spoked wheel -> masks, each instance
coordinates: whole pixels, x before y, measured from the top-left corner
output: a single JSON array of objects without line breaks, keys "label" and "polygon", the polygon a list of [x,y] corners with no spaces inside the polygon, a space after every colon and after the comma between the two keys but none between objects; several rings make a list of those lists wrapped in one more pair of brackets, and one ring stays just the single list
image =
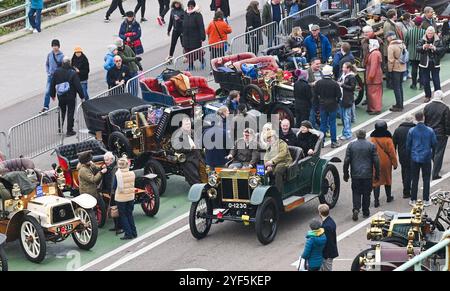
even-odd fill
[{"label": "spoked wheel", "polygon": [[294,124],[294,116],[292,112],[289,108],[289,107],[283,104],[276,104],[273,108],[271,112],[271,114],[278,114],[279,118],[280,121],[286,119],[290,121],[290,124]]},{"label": "spoked wheel", "polygon": [[103,201],[103,197],[99,197],[101,198],[97,199],[97,204],[94,209],[95,216],[97,220],[98,226],[100,228],[101,228],[105,225],[107,216],[107,209],[104,199]]},{"label": "spoked wheel", "polygon": [[46,238],[43,230],[41,226],[35,218],[27,215],[24,219],[21,226],[20,239],[22,249],[27,259],[35,263],[40,263],[45,259],[46,253]]},{"label": "spoked wheel", "polygon": [[362,78],[358,75],[356,75],[356,87],[354,93],[354,94],[355,105],[358,105],[363,100],[365,88],[364,85]]},{"label": "spoked wheel", "polygon": [[0,246],[0,271],[8,271],[8,262],[7,258],[6,253],[2,246]]},{"label": "spoked wheel", "polygon": [[80,229],[76,230],[72,235],[74,241],[80,249],[87,250],[91,249],[96,243],[98,234],[98,227],[97,220],[95,216],[94,211],[86,209],[80,207],[75,210],[75,215],[81,222]]},{"label": "spoked wheel", "polygon": [[153,179],[154,182],[158,188],[159,197],[160,196],[165,192],[167,184],[167,180],[166,173],[164,168],[161,164],[160,162],[150,159],[145,166],[144,171],[145,175],[146,174],[152,173],[157,175],[157,177]]},{"label": "spoked wheel", "polygon": [[340,181],[339,174],[335,166],[331,164],[328,164],[325,169],[323,173],[322,180],[321,194],[319,198],[320,203],[328,205],[331,210],[336,204],[338,200],[340,191]]},{"label": "spoked wheel", "polygon": [[261,243],[265,245],[271,243],[274,239],[276,235],[278,228],[278,224],[279,214],[275,200],[271,197],[266,197],[263,202],[261,206],[258,207],[256,214],[256,231],[258,239]]},{"label": "spoked wheel", "polygon": [[109,137],[108,140],[108,149],[112,151],[116,156],[120,158],[121,157],[126,153],[127,157],[131,157],[132,153],[132,150],[130,142],[126,136],[123,133],[119,132],[112,132]]},{"label": "spoked wheel", "polygon": [[367,270],[363,263],[362,264],[362,259],[366,257],[374,257],[375,255],[375,250],[371,248],[364,250],[357,255],[353,261],[351,267],[351,271],[355,272],[356,271],[365,271]]},{"label": "spoked wheel", "polygon": [[243,94],[244,98],[244,102],[246,103],[257,110],[261,111],[265,104],[265,96],[263,90],[258,86],[254,84],[249,84],[244,88],[244,92]]},{"label": "spoked wheel", "polygon": [[189,218],[189,223],[191,232],[193,236],[197,239],[201,239],[207,236],[211,226],[212,220],[213,219],[205,217],[207,215],[212,215],[213,211],[212,204],[210,200],[204,197],[203,197],[197,202],[193,202],[191,206]]},{"label": "spoked wheel", "polygon": [[159,209],[160,199],[158,192],[158,188],[154,181],[149,181],[145,186],[145,193],[142,194],[141,201],[141,206],[146,216],[152,217],[152,216],[156,215]]}]

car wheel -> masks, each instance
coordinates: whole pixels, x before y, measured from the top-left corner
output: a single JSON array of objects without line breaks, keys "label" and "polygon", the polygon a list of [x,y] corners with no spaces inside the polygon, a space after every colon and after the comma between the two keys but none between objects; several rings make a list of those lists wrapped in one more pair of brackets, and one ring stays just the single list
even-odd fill
[{"label": "car wheel", "polygon": [[365,87],[363,82],[360,76],[358,75],[356,75],[356,87],[354,93],[354,100],[355,105],[356,105],[360,104],[364,96]]},{"label": "car wheel", "polygon": [[122,133],[117,131],[111,133],[108,139],[108,149],[113,152],[113,154],[120,158],[121,157],[125,154],[130,158],[132,155],[132,150],[130,142],[126,136]]},{"label": "car wheel", "polygon": [[103,201],[103,197],[99,197],[99,199],[97,199],[97,204],[94,208],[94,211],[97,222],[98,223],[98,227],[101,228],[105,225],[107,217],[107,207],[104,200]]},{"label": "car wheel", "polygon": [[248,104],[249,105],[259,111],[263,111],[262,110],[265,104],[265,98],[263,90],[261,88],[254,84],[248,84],[244,89],[243,98],[244,96],[244,103]]},{"label": "car wheel", "polygon": [[406,239],[398,237],[386,237],[380,240],[383,242],[385,242],[393,244],[400,247],[406,247],[408,245],[408,241]]},{"label": "car wheel", "polygon": [[8,271],[8,262],[5,250],[0,245],[0,271]]},{"label": "car wheel", "polygon": [[438,220],[432,228],[432,230],[437,229],[439,231],[440,231],[444,232],[445,230],[444,226],[443,226]]},{"label": "car wheel", "polygon": [[319,198],[320,203],[328,205],[331,210],[336,204],[338,200],[340,191],[340,180],[338,171],[334,165],[328,164],[323,172],[321,194]]},{"label": "car wheel", "polygon": [[152,173],[157,175],[157,177],[153,179],[158,188],[159,197],[163,195],[166,189],[167,183],[167,179],[165,170],[161,163],[155,160],[150,159],[146,164],[144,169],[144,173],[147,174]]},{"label": "car wheel", "polygon": [[278,229],[278,225],[279,213],[275,200],[271,197],[266,197],[261,205],[257,208],[256,215],[256,223],[255,227],[258,240],[264,245],[271,243],[274,239],[276,235]]},{"label": "car wheel", "polygon": [[22,249],[27,259],[35,263],[40,263],[45,259],[46,253],[46,238],[42,227],[34,217],[28,215],[25,216],[21,226],[20,237],[20,241]]},{"label": "car wheel", "polygon": [[160,199],[159,197],[158,190],[157,186],[154,181],[148,181],[145,185],[144,192],[141,197],[141,205],[142,209],[146,215],[147,216],[152,217],[158,213],[159,209]]},{"label": "car wheel", "polygon": [[352,272],[359,271],[366,271],[361,264],[360,258],[362,258],[367,257],[367,256],[369,253],[374,256],[375,256],[375,251],[371,248],[364,250],[357,255],[353,261],[350,269]]},{"label": "car wheel", "polygon": [[80,230],[76,230],[72,235],[74,241],[80,249],[87,250],[91,249],[96,243],[98,234],[98,226],[96,217],[93,210],[90,210],[80,207],[75,210],[75,216],[81,220],[82,225]]},{"label": "car wheel", "polygon": [[212,219],[204,217],[206,215],[212,215],[213,211],[212,204],[210,200],[204,197],[202,197],[199,201],[193,202],[190,209],[189,220],[190,229],[193,236],[197,239],[201,239],[207,236],[210,229],[212,223]]},{"label": "car wheel", "polygon": [[280,121],[284,119],[288,119],[293,126],[294,122],[294,115],[288,106],[287,106],[283,104],[277,104],[272,108],[271,113],[272,114],[278,114],[279,118]]}]

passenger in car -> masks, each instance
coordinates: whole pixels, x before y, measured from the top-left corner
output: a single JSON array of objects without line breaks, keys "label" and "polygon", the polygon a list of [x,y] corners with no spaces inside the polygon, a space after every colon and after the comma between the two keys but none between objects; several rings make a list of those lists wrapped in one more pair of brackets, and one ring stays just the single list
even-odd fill
[{"label": "passenger in car", "polygon": [[296,146],[302,148],[303,152],[306,155],[310,156],[315,154],[315,148],[319,137],[317,134],[313,133],[313,129],[311,121],[305,120],[301,122],[300,130],[297,135]]},{"label": "passenger in car", "polygon": [[290,125],[290,121],[287,119],[283,119],[280,124],[281,129],[280,132],[280,139],[281,139],[286,142],[289,146],[294,146],[296,142],[296,136],[292,130]]},{"label": "passenger in car", "polygon": [[231,161],[231,164],[227,167],[232,169],[241,168],[254,168],[259,160],[259,153],[257,147],[257,143],[255,139],[255,134],[253,130],[249,128],[246,128],[243,133],[243,138],[238,139],[235,143],[234,147],[226,158]]},{"label": "passenger in car", "polygon": [[293,162],[292,158],[288,149],[288,145],[282,140],[278,138],[275,131],[271,130],[266,132],[266,139],[268,146],[267,152],[264,156],[264,164],[267,170],[267,172],[272,173],[275,177],[275,183],[276,187],[280,193],[283,193],[284,187],[283,180],[283,176],[286,171],[287,167]]}]

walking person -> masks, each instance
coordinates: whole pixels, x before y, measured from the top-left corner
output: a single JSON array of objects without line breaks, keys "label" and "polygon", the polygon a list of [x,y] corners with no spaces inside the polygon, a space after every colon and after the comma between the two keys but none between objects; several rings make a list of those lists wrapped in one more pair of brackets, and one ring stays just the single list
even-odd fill
[{"label": "walking person", "polygon": [[143,54],[144,51],[141,40],[141,28],[140,24],[136,21],[135,16],[133,11],[127,11],[126,14],[126,19],[122,23],[120,27],[119,33],[119,37],[123,40],[125,44],[132,48],[136,55]]},{"label": "walking person", "polygon": [[376,146],[366,139],[366,130],[358,130],[356,133],[357,140],[349,144],[347,148],[343,168],[344,175],[343,179],[347,183],[350,177],[349,172],[349,166],[351,171],[352,186],[352,200],[353,202],[352,219],[357,222],[360,209],[362,208],[363,217],[368,218],[370,215],[370,198],[373,182],[378,180],[380,176],[380,164]]},{"label": "walking person", "polygon": [[42,0],[31,0],[30,3],[30,8],[28,13],[28,17],[30,25],[30,30],[34,33],[40,33],[41,31],[41,16],[42,10],[44,6],[44,1]]},{"label": "walking person", "polygon": [[392,85],[396,101],[396,104],[389,109],[394,112],[399,112],[403,111],[404,96],[403,91],[403,76],[406,69],[406,63],[404,59],[402,59],[402,54],[405,52],[406,48],[402,40],[396,38],[395,33],[391,32],[387,34],[388,46],[388,71],[391,75],[392,81]]},{"label": "walking person", "polygon": [[323,252],[323,261],[321,269],[323,271],[332,271],[333,261],[335,258],[339,256],[338,252],[337,243],[336,224],[332,217],[329,214],[329,206],[326,204],[320,204],[318,207],[318,211],[322,221],[322,228],[324,229],[325,235],[327,240]]},{"label": "walking person", "polygon": [[170,17],[167,34],[169,37],[171,34],[171,43],[169,52],[169,56],[166,59],[167,61],[173,59],[173,57],[179,37],[181,42],[183,26],[184,10],[182,2],[178,0],[172,1]]},{"label": "walking person", "polygon": [[369,39],[369,53],[365,63],[366,69],[365,76],[366,74],[367,102],[367,111],[369,115],[376,115],[381,113],[382,107],[383,85],[382,58],[381,53],[379,49],[380,45],[376,39]]},{"label": "walking person", "polygon": [[408,30],[405,36],[405,44],[407,47],[409,53],[409,57],[411,65],[411,80],[412,82],[410,86],[411,89],[417,89],[417,81],[419,81],[420,90],[423,87],[422,82],[421,71],[419,71],[420,58],[420,54],[417,50],[417,44],[423,37],[425,33],[425,30],[421,28],[422,21],[422,17],[417,16],[414,20],[415,26]]},{"label": "walking person", "polygon": [[157,17],[157,21],[160,26],[166,25],[165,24],[165,16],[170,9],[170,0],[158,0],[159,4],[159,16]]},{"label": "walking person", "polygon": [[52,51],[47,55],[46,62],[47,82],[46,89],[44,97],[44,103],[41,113],[48,111],[50,102],[50,96],[51,86],[53,75],[57,68],[61,67],[64,56],[63,52],[60,49],[60,43],[58,39],[53,39],[51,43]]},{"label": "walking person", "polygon": [[437,143],[435,148],[433,152],[433,162],[432,179],[434,180],[441,179],[440,172],[442,165],[446,147],[448,139],[448,135],[450,135],[450,110],[446,103],[444,103],[443,98],[443,92],[440,90],[434,92],[433,98],[431,102],[425,106],[424,111],[424,124],[434,130],[437,139]]},{"label": "walking person", "polygon": [[71,60],[72,67],[77,73],[79,77],[82,88],[83,88],[84,98],[85,101],[89,100],[88,89],[88,80],[90,69],[88,58],[86,56],[83,52],[82,47],[78,46],[74,48],[74,53]]},{"label": "walking person", "polygon": [[[248,6],[246,11],[246,27],[245,32],[247,33],[261,27],[262,23],[261,22],[261,17],[259,9],[259,5],[258,1],[251,1]],[[258,55],[259,51],[259,46],[263,44],[262,34],[260,30],[256,31],[246,35],[245,41],[248,47],[248,51]]]},{"label": "walking person", "polygon": [[423,194],[424,206],[430,206],[431,204],[429,200],[430,190],[431,167],[432,153],[436,150],[437,140],[436,135],[432,128],[429,127],[424,124],[424,115],[422,111],[420,111],[415,114],[417,125],[409,131],[407,138],[407,151],[411,159],[411,177],[412,181],[411,190],[411,199],[409,203],[412,207],[416,203],[418,191],[418,183],[420,171],[422,171],[423,189]]},{"label": "walking person", "polygon": [[[194,0],[190,0],[188,3],[186,12],[183,20],[182,45],[183,43],[184,53],[186,54],[190,53],[187,57],[189,65],[188,70],[189,71],[194,69],[194,62],[198,59],[201,63],[201,69],[205,69],[204,50],[197,50],[202,47],[202,43],[206,38],[205,29],[202,15],[200,12],[200,8]],[[193,51],[196,52],[189,53]]]},{"label": "walking person", "polygon": [[137,0],[137,4],[134,10],[134,14],[137,15],[137,13],[140,9],[141,11],[141,22],[144,22],[148,20],[145,17],[146,4],[146,0]]},{"label": "walking person", "polygon": [[312,90],[308,82],[308,72],[305,70],[300,70],[298,74],[298,80],[294,83],[295,113],[296,120],[295,127],[299,128],[302,121],[309,120],[312,103]]},{"label": "walking person", "polygon": [[299,270],[315,271],[319,271],[322,265],[323,261],[323,251],[325,247],[327,242],[327,238],[324,230],[321,226],[321,222],[315,219],[310,223],[310,229],[306,236],[306,241],[304,249],[299,261]]},{"label": "walking person", "polygon": [[123,40],[120,38],[116,38],[115,44],[118,49],[118,55],[122,60],[122,64],[129,68],[129,79],[134,78],[130,83],[130,85],[128,89],[130,94],[137,97],[138,88],[139,84],[137,78],[135,78],[138,74],[138,72],[143,70],[141,63],[142,58],[135,55],[134,51],[128,46],[124,44]]},{"label": "walking person", "polygon": [[212,45],[216,43],[221,42],[222,43],[210,47],[210,51],[211,59],[220,57],[224,56],[227,49],[228,34],[232,33],[232,29],[224,20],[224,15],[221,10],[216,11],[213,19],[208,26],[205,32],[208,36],[208,44]]},{"label": "walking person", "polygon": [[412,116],[407,116],[404,120],[394,132],[393,136],[393,140],[395,149],[398,153],[399,161],[401,166],[401,170],[403,189],[403,198],[411,198],[411,163],[410,156],[406,148],[406,143],[409,130],[415,126],[414,119]]},{"label": "walking person", "polygon": [[82,87],[77,73],[72,69],[70,57],[64,57],[61,67],[56,70],[52,78],[50,89],[50,95],[54,101],[58,97],[59,106],[61,111],[61,123],[59,128],[61,133],[67,111],[67,129],[66,136],[69,137],[77,134],[73,131],[74,121],[74,115],[76,104],[76,97],[77,93],[81,100],[84,101],[84,96]]},{"label": "walking person", "polygon": [[373,184],[374,192],[374,207],[376,208],[380,206],[379,199],[381,186],[384,185],[388,203],[392,202],[394,198],[392,194],[392,168],[397,169],[398,165],[397,155],[395,149],[394,142],[393,144],[392,134],[388,131],[388,127],[386,121],[377,121],[375,125],[375,130],[370,134],[370,140],[376,147],[379,159],[380,167],[380,172],[379,179],[374,180]]},{"label": "walking person", "polygon": [[122,18],[125,18],[126,17],[124,7],[123,9],[123,5],[122,1],[124,0],[112,0],[111,4],[109,8],[106,13],[104,20],[106,22],[110,22],[110,16],[118,7],[121,14]]},{"label": "walking person", "polygon": [[[337,140],[337,133],[336,122],[337,112],[340,100],[342,96],[339,84],[332,79],[332,67],[327,65],[322,70],[323,78],[317,82],[315,86],[315,90],[316,96],[319,101],[320,115],[320,129],[325,135],[328,130],[330,130],[331,138],[331,148],[338,148],[341,144]],[[325,143],[325,137],[324,140]]]},{"label": "walking person", "polygon": [[441,90],[440,75],[440,61],[446,50],[440,37],[436,34],[434,26],[429,26],[426,30],[425,34],[422,39],[418,42],[416,47],[417,51],[420,55],[420,63],[419,65],[422,72],[422,80],[425,92],[425,102],[429,102],[431,98],[430,74],[434,87],[434,91]]},{"label": "walking person", "polygon": [[356,68],[351,62],[345,62],[342,67],[342,74],[338,82],[342,90],[342,99],[340,104],[341,112],[341,117],[343,125],[342,135],[341,140],[350,140],[352,137],[351,123],[352,115],[352,110],[354,103],[354,93],[356,86]]},{"label": "walking person", "polygon": [[230,11],[229,0],[211,0],[210,9],[215,12],[220,11],[224,12],[223,13],[224,19],[227,24],[228,22],[228,17],[230,17]]},{"label": "walking person", "polygon": [[135,193],[134,182],[135,184],[135,173],[129,170],[129,165],[128,161],[126,157],[123,157],[118,160],[118,169],[115,175],[116,181],[115,201],[118,207],[121,225],[125,233],[121,240],[129,240],[137,237],[137,232],[133,216]]}]

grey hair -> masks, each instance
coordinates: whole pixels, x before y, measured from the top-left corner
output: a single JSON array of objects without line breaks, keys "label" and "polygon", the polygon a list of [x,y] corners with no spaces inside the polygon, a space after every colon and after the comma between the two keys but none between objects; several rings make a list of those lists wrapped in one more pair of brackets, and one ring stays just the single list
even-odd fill
[{"label": "grey hair", "polygon": [[373,32],[373,30],[372,26],[368,25],[367,25],[363,27],[362,30],[364,33],[371,32]]},{"label": "grey hair", "polygon": [[431,12],[435,10],[431,7],[429,6],[426,6],[423,11],[425,13]]},{"label": "grey hair", "polygon": [[71,58],[68,56],[64,56],[62,62],[64,64],[70,64],[71,62]]},{"label": "grey hair", "polygon": [[229,110],[227,106],[222,106],[217,110],[217,114],[221,116],[223,116],[224,112],[227,112],[225,111]]},{"label": "grey hair", "polygon": [[366,137],[366,131],[362,129],[358,130],[356,133],[356,137],[359,139],[365,139]]},{"label": "grey hair", "polygon": [[403,121],[406,122],[410,123],[414,123],[415,119],[412,115],[409,115],[405,117]]},{"label": "grey hair", "polygon": [[104,160],[110,159],[113,163],[116,159],[116,158],[112,152],[109,151],[105,153],[104,156]]},{"label": "grey hair", "polygon": [[426,33],[431,32],[436,33],[435,28],[432,26],[430,26],[426,29]]}]

